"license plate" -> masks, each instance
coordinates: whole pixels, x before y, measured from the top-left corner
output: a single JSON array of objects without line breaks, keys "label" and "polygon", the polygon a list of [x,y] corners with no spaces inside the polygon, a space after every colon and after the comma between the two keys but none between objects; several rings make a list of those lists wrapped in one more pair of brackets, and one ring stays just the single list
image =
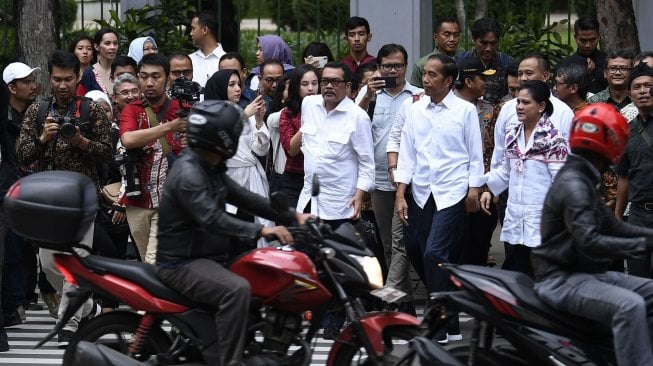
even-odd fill
[{"label": "license plate", "polygon": [[389,287],[386,287],[378,289],[369,292],[374,296],[381,299],[383,301],[388,303],[392,303],[396,302],[407,295],[405,292]]}]

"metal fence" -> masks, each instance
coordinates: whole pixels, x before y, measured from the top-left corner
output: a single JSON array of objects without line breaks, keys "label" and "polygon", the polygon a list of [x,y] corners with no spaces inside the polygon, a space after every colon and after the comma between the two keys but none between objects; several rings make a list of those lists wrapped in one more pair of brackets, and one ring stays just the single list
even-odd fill
[{"label": "metal fence", "polygon": [[[313,0],[315,12],[311,17],[316,19],[315,32],[304,31],[294,31],[290,35],[278,25],[275,30],[263,29],[261,21],[265,12],[275,25],[282,16],[282,5],[292,3],[287,0],[276,0],[276,12],[272,11],[264,12],[264,3],[271,0],[233,0],[235,11],[235,20],[239,25],[245,16],[244,10],[246,2],[253,11],[248,11],[249,17],[254,16],[256,23],[256,34],[269,33],[284,34],[286,38],[292,37],[291,42],[295,55],[299,54],[303,38],[310,38],[314,41],[321,42],[324,34],[319,31],[323,16],[320,12],[324,4],[329,4],[330,0]],[[72,31],[79,29],[88,29],[98,14],[101,19],[109,19],[109,10],[121,11],[120,0],[76,0],[78,6],[76,27]],[[546,14],[546,24],[551,24],[551,11],[556,5],[560,11],[561,2],[557,0],[524,0],[519,2],[514,0],[502,0],[498,2],[488,0],[489,5],[502,7],[500,13],[517,12],[535,12]],[[2,7],[0,15],[0,39],[3,43],[5,49],[0,57],[5,59],[7,53],[11,53],[14,43],[12,33],[11,12],[12,0],[0,0]],[[455,16],[454,2],[449,0],[432,0],[433,19],[443,15]],[[189,4],[195,3],[197,10],[202,10],[203,6],[211,6],[215,9],[217,19],[222,19],[223,0],[204,1],[198,0],[187,0]],[[592,13],[592,1],[572,0],[563,2],[566,6],[566,16],[567,20],[572,20],[572,11],[580,2],[585,8],[585,12]],[[468,37],[467,27],[473,20],[474,15],[469,7],[476,1],[467,1],[467,24],[463,25],[465,29],[461,45],[469,45],[471,41]],[[339,14],[348,14],[349,9],[341,9],[339,5],[336,14],[336,29],[340,30],[347,17]],[[303,9],[296,9],[295,29],[303,29],[302,25],[306,20],[302,18]],[[333,39],[336,56],[341,49],[342,35]],[[571,21],[567,24],[566,41],[571,44],[572,32]],[[241,27],[237,28],[238,49],[241,50]],[[61,6],[62,18],[66,18],[65,7]],[[61,31],[62,41],[67,39],[65,31]],[[220,27],[218,37],[222,39],[222,27]],[[296,6],[300,7],[301,1],[295,1]]]}]

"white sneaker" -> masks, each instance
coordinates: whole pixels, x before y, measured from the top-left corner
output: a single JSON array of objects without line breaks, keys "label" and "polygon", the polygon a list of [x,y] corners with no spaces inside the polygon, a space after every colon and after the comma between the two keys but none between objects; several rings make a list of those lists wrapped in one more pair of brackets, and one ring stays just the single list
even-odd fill
[{"label": "white sneaker", "polygon": [[447,340],[448,342],[457,341],[462,341],[463,339],[462,335],[461,333],[457,334],[448,334],[447,332]]}]

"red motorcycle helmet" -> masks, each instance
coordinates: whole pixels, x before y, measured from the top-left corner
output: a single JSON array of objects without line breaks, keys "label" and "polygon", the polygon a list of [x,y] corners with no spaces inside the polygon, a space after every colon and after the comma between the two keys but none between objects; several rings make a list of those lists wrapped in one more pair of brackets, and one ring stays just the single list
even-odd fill
[{"label": "red motorcycle helmet", "polygon": [[585,107],[576,113],[571,129],[570,144],[572,151],[576,149],[589,150],[609,160],[612,164],[616,164],[620,159],[625,150],[629,133],[629,126],[624,116],[615,109],[612,105],[605,103],[594,103]]}]

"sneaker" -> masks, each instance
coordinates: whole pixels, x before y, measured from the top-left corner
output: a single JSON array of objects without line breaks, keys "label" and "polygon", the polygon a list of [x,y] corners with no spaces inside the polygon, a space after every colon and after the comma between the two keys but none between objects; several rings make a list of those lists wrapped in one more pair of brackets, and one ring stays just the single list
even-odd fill
[{"label": "sneaker", "polygon": [[26,313],[25,308],[23,305],[19,305],[17,308],[17,311],[19,315],[22,322],[26,322]]},{"label": "sneaker", "polygon": [[20,315],[17,310],[16,310],[11,313],[7,314],[6,312],[4,315],[4,327],[6,328],[22,324],[22,320]]},{"label": "sneaker", "polygon": [[462,341],[463,337],[462,338],[462,334],[458,333],[459,334],[451,334],[447,333],[447,338],[448,342],[458,341]]},{"label": "sneaker", "polygon": [[6,352],[10,350],[10,348],[8,342],[8,337],[6,332],[4,328],[0,327],[0,352]]},{"label": "sneaker", "polygon": [[65,330],[60,330],[58,334],[58,348],[63,349],[65,349],[68,345],[74,333],[73,331],[67,330],[63,329]]},{"label": "sneaker", "polygon": [[53,318],[57,319],[58,317],[58,312],[60,301],[60,296],[58,293],[54,292],[49,292],[47,293],[42,293],[41,295],[43,300],[47,306],[48,307],[49,313]]}]

